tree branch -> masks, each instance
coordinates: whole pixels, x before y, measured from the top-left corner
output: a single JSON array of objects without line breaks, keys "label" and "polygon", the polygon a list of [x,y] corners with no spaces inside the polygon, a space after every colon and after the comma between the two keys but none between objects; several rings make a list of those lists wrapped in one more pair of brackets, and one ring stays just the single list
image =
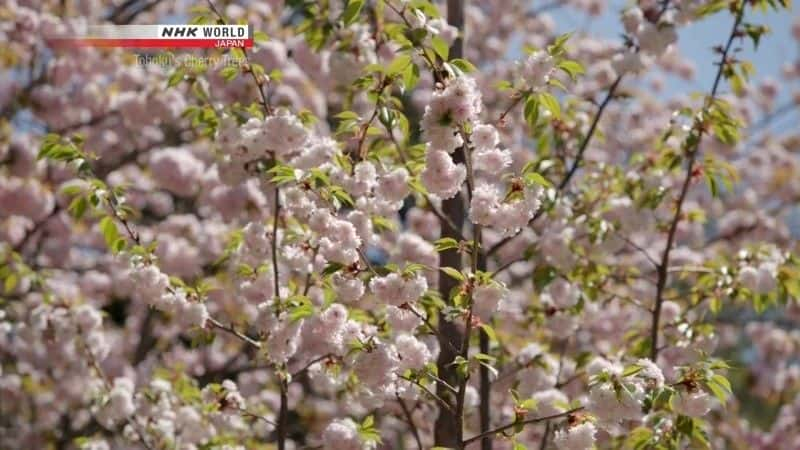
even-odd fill
[{"label": "tree branch", "polygon": [[[694,126],[698,128],[698,136],[692,148],[687,148],[688,158],[685,175],[677,202],[675,212],[670,224],[666,243],[658,269],[658,279],[656,287],[655,303],[652,316],[651,333],[651,343],[650,360],[656,361],[659,351],[658,343],[660,316],[663,300],[664,291],[668,277],[670,256],[678,226],[682,213],[682,208],[690,187],[696,160],[699,153],[699,145],[706,128],[702,123],[696,121]],[[728,61],[728,56],[732,48],[733,42],[737,35],[738,28],[742,21],[745,9],[745,3],[741,3],[726,44],[722,52],[718,70],[710,94],[706,99],[703,111],[707,111],[715,100],[723,73]]]},{"label": "tree branch", "polygon": [[418,449],[419,450],[423,450],[423,445],[420,436],[419,431],[413,420],[411,412],[401,397],[396,393],[396,398],[402,409],[408,423],[411,431],[415,439]]},{"label": "tree branch", "polygon": [[584,406],[580,406],[558,414],[528,419],[520,421],[516,421],[502,426],[500,426],[477,435],[463,441],[463,445],[465,446],[488,435],[493,435],[514,427],[518,425],[525,425],[539,423],[566,417],[576,412],[583,410]]},{"label": "tree branch", "polygon": [[[625,74],[618,76],[609,88],[605,97],[594,116],[589,129],[586,135],[580,145],[574,161],[571,167],[557,186],[556,198],[558,198],[568,185],[582,163],[585,152],[595,133],[600,120],[605,110],[613,98]],[[504,238],[487,251],[487,256],[491,256],[503,247],[521,233],[521,231],[514,235]],[[530,226],[540,217],[544,214],[544,209],[541,207],[527,225]]]}]

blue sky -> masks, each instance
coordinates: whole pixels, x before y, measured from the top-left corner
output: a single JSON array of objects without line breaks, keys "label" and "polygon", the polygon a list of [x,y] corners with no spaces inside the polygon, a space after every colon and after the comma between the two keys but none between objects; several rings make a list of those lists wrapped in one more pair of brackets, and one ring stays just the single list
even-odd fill
[{"label": "blue sky", "polygon": [[[713,83],[716,67],[713,62],[719,60],[712,51],[712,47],[723,43],[727,37],[733,22],[733,17],[725,10],[696,23],[683,27],[679,31],[680,38],[678,44],[681,54],[693,61],[696,71],[694,80],[686,81],[674,76],[668,75],[664,78],[665,84],[664,95],[668,97],[695,92],[707,92]],[[741,45],[742,51],[739,56],[752,62],[756,68],[755,79],[771,77],[781,82],[782,90],[777,105],[782,105],[789,102],[791,90],[800,90],[800,83],[796,82],[785,86],[780,75],[781,68],[785,63],[797,60],[800,56],[800,48],[791,35],[791,26],[797,15],[796,11],[771,12],[765,13],[749,10],[744,22],[769,26],[772,32],[762,40],[756,52],[749,40]],[[618,40],[621,27],[618,14],[631,3],[623,1],[613,0],[608,3],[605,14],[592,20],[570,8],[551,11],[560,32],[584,30],[592,34]],[[795,124],[800,118],[796,109],[794,114],[788,114],[780,120],[775,121],[773,128],[779,128]],[[538,1],[532,5],[539,5]]]}]

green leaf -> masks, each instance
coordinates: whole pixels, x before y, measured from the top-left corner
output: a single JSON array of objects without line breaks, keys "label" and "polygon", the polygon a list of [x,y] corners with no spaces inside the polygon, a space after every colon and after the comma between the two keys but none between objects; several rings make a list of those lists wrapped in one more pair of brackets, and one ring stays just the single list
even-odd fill
[{"label": "green leaf", "polygon": [[551,266],[537,266],[533,273],[533,281],[535,286],[540,290],[547,286],[557,275],[556,270]]},{"label": "green leaf", "polygon": [[548,80],[548,85],[557,87],[558,88],[565,92],[567,92],[568,91],[566,87],[558,78],[552,77]]},{"label": "green leaf", "polygon": [[670,405],[670,402],[674,392],[673,388],[666,387],[659,392],[655,397],[653,404],[653,407],[657,409],[661,409],[665,408]]},{"label": "green leaf", "polygon": [[706,385],[709,389],[722,404],[726,403],[728,397],[732,392],[732,388],[729,381],[723,376],[719,374],[714,374],[710,379],[706,380]]},{"label": "green leaf", "polygon": [[435,241],[434,244],[435,249],[439,252],[450,249],[456,248],[460,247],[458,241],[453,238],[441,238]]},{"label": "green leaf", "polygon": [[715,135],[719,140],[728,145],[733,145],[737,143],[739,139],[739,132],[737,128],[728,124],[716,123],[711,127]]},{"label": "green leaf", "polygon": [[88,207],[88,199],[84,196],[80,196],[73,199],[68,207],[68,211],[74,219],[79,219],[83,216],[86,211]]},{"label": "green leaf", "polygon": [[460,58],[456,58],[448,62],[455,66],[463,72],[468,73],[475,72],[477,69],[472,63],[465,59]]},{"label": "green leaf", "polygon": [[365,418],[361,425],[366,428],[371,427],[374,425],[374,419],[372,415],[370,415]]},{"label": "green leaf", "polygon": [[638,365],[633,364],[625,368],[625,369],[622,374],[622,377],[626,377],[631,376],[643,370],[643,367]]},{"label": "green leaf", "polygon": [[397,224],[393,221],[385,217],[376,215],[371,217],[373,227],[377,232],[390,231],[395,231],[397,228]]},{"label": "green leaf", "polygon": [[473,356],[473,358],[479,361],[494,362],[495,358],[487,354],[483,353],[478,353]]},{"label": "green leaf", "polygon": [[99,224],[100,229],[104,237],[106,244],[111,249],[119,236],[119,233],[116,224],[111,216],[106,216],[102,218]]},{"label": "green leaf", "polygon": [[441,267],[440,270],[452,278],[463,282],[465,279],[464,275],[461,272],[454,268],[450,267]]},{"label": "green leaf", "polygon": [[335,118],[343,120],[359,120],[360,116],[355,112],[353,111],[347,110],[339,113],[334,116]]},{"label": "green leaf", "polygon": [[513,88],[513,85],[510,81],[506,80],[500,80],[495,84],[495,88],[501,91],[505,91],[509,90]]},{"label": "green leaf", "polygon": [[36,159],[43,159],[48,157],[50,153],[53,148],[60,140],[60,136],[54,133],[50,133],[45,136],[42,141],[39,152]]},{"label": "green leaf", "polygon": [[434,51],[443,61],[448,61],[449,51],[449,46],[441,37],[437,36],[433,36],[431,39],[431,44]]},{"label": "green leaf", "polygon": [[548,53],[553,56],[557,56],[563,54],[565,50],[565,46],[570,37],[571,37],[572,33],[566,33],[558,36],[552,45],[548,46]]},{"label": "green leaf", "polygon": [[585,69],[583,67],[579,62],[571,60],[565,60],[560,62],[557,67],[569,75],[572,80],[576,80],[577,76],[585,73]]},{"label": "green leaf", "polygon": [[268,36],[265,32],[261,31],[255,31],[254,34],[254,41],[257,43],[263,43],[269,41],[269,37]]},{"label": "green leaf", "polygon": [[296,322],[300,320],[311,316],[314,314],[314,310],[313,306],[309,303],[303,303],[290,309],[289,318],[292,323]]},{"label": "green leaf", "polygon": [[711,378],[712,381],[720,385],[726,389],[727,391],[732,393],[732,387],[728,379],[723,376],[719,374],[714,374]]},{"label": "green leaf", "polygon": [[727,8],[729,6],[730,2],[726,0],[714,0],[694,10],[695,16],[699,19],[705,16],[710,15]]},{"label": "green leaf", "polygon": [[532,185],[538,185],[547,188],[553,187],[552,183],[550,182],[540,174],[536,172],[528,172],[523,177],[527,184]]},{"label": "green leaf", "polygon": [[245,60],[246,56],[243,49],[236,47],[229,49],[230,55],[231,55],[233,59],[240,60]]},{"label": "green leaf", "polygon": [[179,84],[184,79],[185,73],[185,69],[182,67],[177,67],[173,72],[168,79],[167,87],[173,87]]},{"label": "green leaf", "polygon": [[480,326],[484,333],[485,332],[491,342],[498,342],[498,339],[495,331],[491,325],[484,323],[483,322]]},{"label": "green leaf", "polygon": [[393,75],[402,73],[411,62],[411,56],[407,53],[402,53],[396,57],[391,61],[386,69],[387,75]]},{"label": "green leaf", "polygon": [[59,190],[60,194],[69,197],[73,197],[80,194],[84,192],[84,187],[79,184],[73,184],[64,186]]},{"label": "green leaf", "polygon": [[270,180],[274,183],[279,184],[283,184],[296,181],[297,180],[295,170],[291,167],[287,165],[278,163],[266,172],[272,176]]},{"label": "green leaf", "polygon": [[339,271],[345,267],[344,265],[339,263],[333,262],[329,262],[324,269],[322,273],[323,276],[326,276],[331,275]]},{"label": "green leaf", "polygon": [[469,361],[459,354],[450,365],[456,365],[456,372],[460,379],[466,379],[469,373]]},{"label": "green leaf", "polygon": [[14,290],[17,285],[18,281],[18,274],[12,273],[5,278],[4,283],[4,290],[6,294],[10,293]]},{"label": "green leaf", "polygon": [[272,69],[268,75],[271,80],[275,82],[280,83],[283,77],[283,72],[279,69]]},{"label": "green leaf", "polygon": [[338,186],[332,186],[330,189],[331,193],[335,199],[339,201],[340,204],[346,205],[350,207],[354,206],[354,201],[350,194],[342,188]]},{"label": "green leaf", "polygon": [[722,303],[722,301],[720,297],[715,295],[710,298],[710,304],[709,302],[710,310],[713,314],[717,314],[721,309]]},{"label": "green leaf", "polygon": [[221,75],[225,81],[230,81],[234,79],[238,76],[240,72],[239,68],[233,65],[228,65],[223,68],[220,72]]},{"label": "green leaf", "polygon": [[524,116],[527,123],[530,128],[534,129],[537,125],[539,117],[539,109],[540,103],[537,95],[528,95],[524,108]]},{"label": "green leaf", "polygon": [[420,76],[420,71],[417,65],[412,63],[407,66],[403,71],[403,79],[404,89],[407,90],[413,89],[417,84],[419,80]]},{"label": "green leaf", "polygon": [[371,415],[366,417],[363,422],[359,425],[358,430],[359,436],[363,441],[367,442],[382,443],[379,431],[376,429],[373,416]]},{"label": "green leaf", "polygon": [[551,94],[546,92],[539,93],[539,100],[546,109],[550,111],[553,117],[557,119],[561,119],[561,111],[559,103],[557,99]]},{"label": "green leaf", "polygon": [[356,21],[366,0],[350,0],[348,4],[342,14],[341,18],[346,26],[350,25]]},{"label": "green leaf", "polygon": [[708,381],[705,383],[707,387],[720,402],[720,403],[725,404],[726,402],[728,393],[720,386],[718,384]]},{"label": "green leaf", "polygon": [[653,434],[651,430],[645,427],[638,427],[629,433],[627,438],[625,442],[626,444],[626,448],[631,448],[637,450],[645,448],[650,440]]},{"label": "green leaf", "polygon": [[491,377],[495,379],[499,376],[499,371],[493,366],[487,362],[481,360],[480,362],[479,360],[479,364],[484,367],[491,373]]},{"label": "green leaf", "polygon": [[116,239],[113,243],[111,247],[112,252],[114,253],[118,253],[122,251],[126,248],[127,244],[127,241],[123,238],[121,237]]},{"label": "green leaf", "polygon": [[708,170],[704,172],[705,177],[711,196],[715,198],[718,197],[718,186],[716,178],[712,172],[711,174]]}]

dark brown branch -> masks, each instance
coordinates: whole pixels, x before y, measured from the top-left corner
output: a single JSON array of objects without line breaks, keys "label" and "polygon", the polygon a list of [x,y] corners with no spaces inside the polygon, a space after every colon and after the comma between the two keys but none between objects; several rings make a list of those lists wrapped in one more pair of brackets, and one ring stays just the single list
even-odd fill
[{"label": "dark brown branch", "polygon": [[408,423],[411,431],[415,439],[418,449],[419,450],[423,450],[423,445],[420,436],[418,428],[415,424],[411,412],[401,397],[397,393],[396,395],[397,400],[400,405]]},{"label": "dark brown branch", "polygon": [[[668,277],[670,256],[681,217],[683,204],[688,193],[694,173],[694,168],[699,152],[699,146],[706,128],[701,122],[695,122],[698,135],[694,144],[691,148],[687,148],[688,159],[684,178],[676,205],[675,212],[670,224],[666,243],[658,269],[658,279],[656,287],[655,303],[652,316],[651,333],[651,346],[650,359],[654,361],[658,358],[659,349],[658,345],[660,318],[664,291]],[[723,73],[728,61],[728,56],[732,48],[733,43],[738,33],[738,28],[742,21],[746,5],[742,3],[738,10],[726,44],[721,54],[721,59],[711,92],[705,102],[704,110],[708,110],[715,100]]]},{"label": "dark brown branch", "polygon": [[142,1],[134,0],[129,0],[122,3],[118,6],[107,16],[107,20],[117,25],[130,24],[139,15],[151,9],[161,2],[161,0],[146,0]]},{"label": "dark brown branch", "polygon": [[213,327],[226,332],[255,347],[261,349],[261,343],[238,331],[232,326],[225,325],[217,320],[213,318],[209,317],[208,322]]},{"label": "dark brown branch", "polygon": [[399,378],[409,382],[417,386],[424,392],[429,395],[432,399],[436,400],[443,409],[442,411],[448,411],[451,415],[454,412],[451,405],[443,399],[438,395],[419,382],[418,380],[400,375],[399,374]]},{"label": "dark brown branch", "polygon": [[315,358],[308,362],[305,366],[290,375],[293,379],[301,375],[307,371],[310,367],[319,362],[324,361],[328,359],[337,358],[336,355],[330,354],[326,354]]},{"label": "dark brown branch", "polygon": [[33,228],[27,232],[21,241],[13,247],[13,251],[19,253],[21,252],[33,236],[44,227],[47,222],[58,214],[62,210],[57,204],[50,213],[45,217],[39,221],[35,223]]},{"label": "dark brown branch", "polygon": [[516,421],[502,426],[497,427],[486,432],[477,435],[463,441],[463,445],[465,446],[488,435],[493,435],[512,428],[518,425],[525,425],[539,423],[566,417],[584,409],[582,406],[558,414],[528,419],[520,421]]},{"label": "dark brown branch", "polygon": [[[625,74],[618,76],[610,87],[605,97],[594,116],[589,129],[586,135],[579,146],[578,151],[572,165],[560,182],[557,187],[557,196],[562,194],[581,165],[585,152],[595,133],[600,120],[605,110],[615,95]],[[518,235],[521,231],[513,236],[504,238],[487,251],[487,256],[491,256],[498,251]],[[544,209],[540,208],[528,224],[529,227],[540,217],[544,214]]]}]

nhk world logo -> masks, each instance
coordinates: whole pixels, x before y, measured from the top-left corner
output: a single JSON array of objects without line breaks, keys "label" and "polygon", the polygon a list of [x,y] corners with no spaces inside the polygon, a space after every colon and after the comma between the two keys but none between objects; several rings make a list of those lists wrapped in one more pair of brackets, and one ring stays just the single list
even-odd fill
[{"label": "nhk world logo", "polygon": [[249,48],[253,46],[253,38],[251,26],[246,25],[98,25],[86,27],[85,32],[72,36],[53,39],[53,44],[57,46],[122,48]]}]

